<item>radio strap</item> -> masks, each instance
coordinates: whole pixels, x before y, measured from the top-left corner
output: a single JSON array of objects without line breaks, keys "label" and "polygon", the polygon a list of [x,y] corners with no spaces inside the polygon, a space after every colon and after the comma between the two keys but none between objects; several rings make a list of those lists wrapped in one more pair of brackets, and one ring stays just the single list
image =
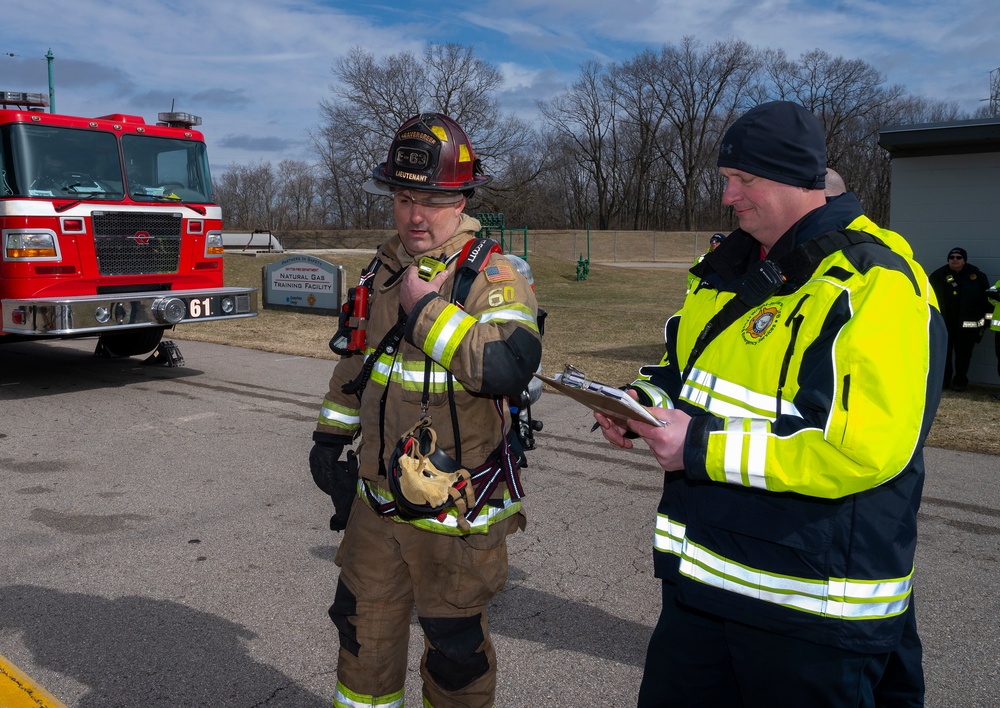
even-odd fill
[{"label": "radio strap", "polygon": [[774,295],[785,286],[790,287],[792,292],[802,286],[822,261],[831,254],[857,244],[872,243],[888,248],[883,241],[868,233],[847,229],[822,234],[799,245],[777,261],[764,259],[754,264],[738,283],[735,296],[721,308],[705,326],[695,342],[680,380],[686,381],[695,363],[710,342],[742,316]]}]

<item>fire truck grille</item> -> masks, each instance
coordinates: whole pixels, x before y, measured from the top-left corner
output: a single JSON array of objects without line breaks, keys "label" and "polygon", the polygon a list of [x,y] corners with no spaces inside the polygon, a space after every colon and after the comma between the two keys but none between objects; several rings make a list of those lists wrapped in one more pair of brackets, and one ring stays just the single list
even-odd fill
[{"label": "fire truck grille", "polygon": [[97,286],[95,294],[100,295],[125,294],[143,292],[170,291],[172,286],[168,283],[163,283],[147,284],[127,285]]},{"label": "fire truck grille", "polygon": [[93,212],[93,226],[95,246],[100,274],[108,276],[176,273],[178,269],[181,243],[182,217],[180,213]]}]

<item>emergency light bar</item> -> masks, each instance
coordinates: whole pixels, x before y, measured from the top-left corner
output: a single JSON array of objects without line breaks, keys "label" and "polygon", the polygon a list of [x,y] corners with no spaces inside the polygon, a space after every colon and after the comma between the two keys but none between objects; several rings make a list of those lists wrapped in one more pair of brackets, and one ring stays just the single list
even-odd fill
[{"label": "emergency light bar", "polygon": [[6,109],[9,105],[42,108],[49,106],[49,99],[47,95],[40,93],[35,93],[4,91],[0,91],[0,102]]},{"label": "emergency light bar", "polygon": [[196,126],[201,125],[202,121],[201,117],[183,112],[162,112],[158,114],[158,123],[172,127],[189,128]]}]

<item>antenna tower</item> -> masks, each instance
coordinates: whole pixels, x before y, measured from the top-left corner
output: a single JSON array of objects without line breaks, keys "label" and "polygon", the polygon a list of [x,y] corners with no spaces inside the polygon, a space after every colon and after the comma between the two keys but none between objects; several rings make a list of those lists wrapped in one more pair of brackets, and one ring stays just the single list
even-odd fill
[{"label": "antenna tower", "polygon": [[991,116],[1000,116],[1000,68],[990,71],[990,92],[989,107]]}]

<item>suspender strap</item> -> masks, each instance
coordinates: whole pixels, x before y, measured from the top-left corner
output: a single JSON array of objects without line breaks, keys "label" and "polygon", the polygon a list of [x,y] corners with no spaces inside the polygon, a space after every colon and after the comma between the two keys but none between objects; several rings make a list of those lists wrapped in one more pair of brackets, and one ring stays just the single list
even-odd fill
[{"label": "suspender strap", "polygon": [[[451,302],[464,310],[464,304],[472,284],[477,276],[487,266],[491,253],[503,251],[495,240],[487,238],[475,238],[468,241],[458,256],[459,264],[456,269],[455,282],[452,289]],[[455,448],[453,458],[462,465],[462,451],[460,429],[454,392],[454,377],[450,371],[446,371],[447,388]]]},{"label": "suspender strap", "polygon": [[838,230],[824,233],[799,245],[776,262],[766,259],[757,262],[742,278],[736,290],[736,296],[726,303],[705,326],[696,341],[682,375],[682,382],[687,379],[697,359],[712,340],[750,310],[762,304],[786,285],[794,291],[806,282],[820,262],[831,254],[860,243],[873,243],[886,247],[881,240],[865,232],[850,230]]}]

